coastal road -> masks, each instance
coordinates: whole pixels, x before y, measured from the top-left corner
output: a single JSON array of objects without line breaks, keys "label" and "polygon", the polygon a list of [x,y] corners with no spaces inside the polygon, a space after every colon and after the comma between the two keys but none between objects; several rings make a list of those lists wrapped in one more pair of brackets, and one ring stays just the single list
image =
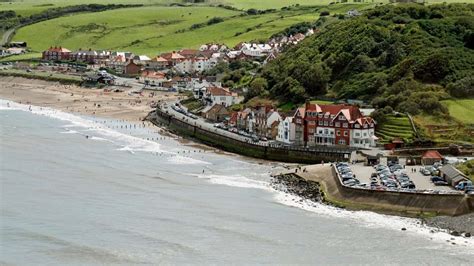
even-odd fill
[{"label": "coastal road", "polygon": [[160,106],[163,111],[167,111],[171,115],[178,119],[197,126],[203,129],[213,132],[217,133],[220,135],[230,138],[245,142],[249,142],[263,146],[268,146],[270,143],[262,141],[257,142],[253,142],[251,138],[240,135],[226,130],[214,127],[214,124],[209,123],[200,117],[194,119],[190,117],[178,112],[170,107],[177,102],[169,102]]}]

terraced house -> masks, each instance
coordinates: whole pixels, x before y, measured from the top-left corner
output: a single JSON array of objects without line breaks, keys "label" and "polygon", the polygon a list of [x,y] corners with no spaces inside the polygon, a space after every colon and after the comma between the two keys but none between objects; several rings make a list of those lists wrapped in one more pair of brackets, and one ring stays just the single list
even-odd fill
[{"label": "terraced house", "polygon": [[293,120],[295,124],[295,134],[294,139],[296,145],[312,146],[313,145],[344,145],[356,147],[371,147],[375,146],[377,138],[375,135],[375,126],[376,122],[371,118],[362,114],[357,106],[349,105],[326,105],[312,104],[307,102],[304,107],[299,108],[295,113]]}]

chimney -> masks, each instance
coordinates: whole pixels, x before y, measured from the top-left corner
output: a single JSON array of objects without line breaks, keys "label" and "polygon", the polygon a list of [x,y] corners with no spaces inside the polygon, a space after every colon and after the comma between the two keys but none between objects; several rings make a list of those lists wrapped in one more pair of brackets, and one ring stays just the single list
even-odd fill
[{"label": "chimney", "polygon": [[305,104],[305,108],[307,111],[310,107],[310,100],[308,99],[306,99]]}]

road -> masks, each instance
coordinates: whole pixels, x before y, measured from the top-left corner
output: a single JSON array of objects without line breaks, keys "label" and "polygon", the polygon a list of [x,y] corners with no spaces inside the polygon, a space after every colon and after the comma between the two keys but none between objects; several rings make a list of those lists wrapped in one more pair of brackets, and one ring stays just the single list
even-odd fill
[{"label": "road", "polygon": [[266,146],[270,145],[268,141],[262,141],[254,142],[251,138],[247,137],[222,129],[214,127],[214,124],[209,123],[204,119],[200,117],[194,119],[190,117],[178,112],[170,107],[177,102],[169,102],[164,104],[159,107],[163,110],[166,111],[171,115],[181,120],[184,120],[185,122],[193,124],[203,129],[213,132],[217,133],[220,135],[237,140],[245,142],[249,142],[257,145]]},{"label": "road", "polygon": [[15,28],[12,28],[8,30],[3,33],[1,41],[0,46],[3,46],[9,42],[12,36],[15,32],[15,31],[17,28],[18,27],[13,27]]}]

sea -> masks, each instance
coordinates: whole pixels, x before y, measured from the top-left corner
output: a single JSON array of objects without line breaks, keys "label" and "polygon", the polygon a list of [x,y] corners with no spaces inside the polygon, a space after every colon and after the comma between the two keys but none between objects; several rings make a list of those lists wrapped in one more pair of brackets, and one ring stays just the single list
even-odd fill
[{"label": "sea", "polygon": [[283,169],[283,164],[261,161],[207,149],[165,133],[156,127],[117,120],[71,114],[48,108],[20,104],[0,99],[0,210],[0,265],[98,265],[175,264],[215,265],[230,264],[249,265],[314,264],[318,265],[387,264],[473,265],[474,261],[474,241],[468,238],[454,237],[443,231],[439,232],[423,225],[416,219],[384,215],[363,211],[349,211],[309,201],[272,188],[270,173]]}]

